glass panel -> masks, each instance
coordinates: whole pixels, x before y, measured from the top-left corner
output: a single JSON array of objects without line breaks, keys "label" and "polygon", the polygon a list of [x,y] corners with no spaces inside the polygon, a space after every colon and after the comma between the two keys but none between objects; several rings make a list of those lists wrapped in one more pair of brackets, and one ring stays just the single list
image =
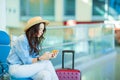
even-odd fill
[{"label": "glass panel", "polygon": [[[45,39],[46,38],[43,44],[43,49],[41,53],[45,52],[46,51],[52,51],[53,49],[57,49],[61,52],[58,54],[58,58],[57,57],[55,61],[54,59],[53,61],[54,65],[58,65],[61,64],[61,54],[62,50],[75,50],[76,56],[75,55],[75,60],[79,60],[81,56],[82,57],[88,57],[85,60],[85,61],[91,58],[96,58],[96,56],[98,57],[104,55],[110,51],[114,50],[114,32],[113,25],[109,25],[105,24],[106,25],[100,24],[90,24],[88,25],[79,25],[71,27],[69,26],[65,27],[67,26],[57,27],[47,27],[47,31],[45,35]],[[69,64],[70,60],[70,59],[68,59],[67,61]],[[60,60],[56,60],[58,59]]]},{"label": "glass panel", "polygon": [[102,37],[105,49],[108,50],[114,48],[114,42],[115,44],[114,37],[114,25],[105,24],[104,26],[103,24],[102,31],[102,36],[104,37]]},{"label": "glass panel", "polygon": [[58,45],[63,43],[63,36],[64,34],[63,29],[51,29],[47,31],[45,37],[46,38],[44,42],[44,46],[54,46],[54,44]]},{"label": "glass panel", "polygon": [[98,27],[93,27],[89,28],[89,35],[90,33],[89,38],[91,39],[91,43],[94,49],[93,51],[94,53],[98,53],[103,52],[101,53],[106,53],[114,48],[114,30],[113,32],[114,28],[113,30],[113,25],[109,25],[105,24],[106,25],[96,26]]}]

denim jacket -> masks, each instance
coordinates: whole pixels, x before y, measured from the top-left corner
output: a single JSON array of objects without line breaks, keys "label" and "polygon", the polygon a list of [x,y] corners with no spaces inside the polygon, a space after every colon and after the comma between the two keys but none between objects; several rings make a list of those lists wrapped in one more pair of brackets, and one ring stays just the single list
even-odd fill
[{"label": "denim jacket", "polygon": [[11,44],[11,49],[9,55],[7,59],[8,63],[12,65],[15,64],[31,64],[32,63],[32,59],[38,56],[34,55],[36,53],[32,53],[34,54],[32,55],[29,54],[30,49],[27,38],[25,34],[24,34],[20,36],[13,42],[12,46]]}]

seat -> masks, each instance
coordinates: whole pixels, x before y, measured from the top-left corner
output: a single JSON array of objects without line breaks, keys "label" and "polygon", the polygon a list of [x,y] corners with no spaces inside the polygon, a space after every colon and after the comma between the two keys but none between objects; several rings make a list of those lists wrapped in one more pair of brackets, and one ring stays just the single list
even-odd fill
[{"label": "seat", "polygon": [[0,31],[0,79],[4,77],[3,76],[8,70],[7,60],[6,59],[9,53],[10,49],[10,45],[8,44],[10,44],[10,40],[9,36],[6,32],[2,31]]},{"label": "seat", "polygon": [[[7,64],[7,59],[10,49],[10,38],[8,34],[4,31],[1,31],[0,29],[0,66],[1,64],[0,69],[0,73],[1,75],[0,75],[2,79],[2,75],[5,73],[3,72],[8,72],[8,68],[9,68]],[[15,78],[11,77],[11,80],[32,80],[28,78]],[[1,80],[1,79],[0,78],[0,80]]]},{"label": "seat", "polygon": [[11,77],[11,80],[33,80],[30,78],[17,78]]}]

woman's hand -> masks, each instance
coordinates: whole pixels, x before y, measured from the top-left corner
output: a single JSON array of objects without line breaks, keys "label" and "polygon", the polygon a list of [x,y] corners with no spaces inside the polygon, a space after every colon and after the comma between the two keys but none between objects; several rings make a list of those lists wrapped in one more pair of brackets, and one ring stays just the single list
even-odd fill
[{"label": "woman's hand", "polygon": [[51,52],[47,52],[45,53],[41,56],[40,57],[39,59],[42,60],[48,60],[52,58],[51,54],[49,53]]}]

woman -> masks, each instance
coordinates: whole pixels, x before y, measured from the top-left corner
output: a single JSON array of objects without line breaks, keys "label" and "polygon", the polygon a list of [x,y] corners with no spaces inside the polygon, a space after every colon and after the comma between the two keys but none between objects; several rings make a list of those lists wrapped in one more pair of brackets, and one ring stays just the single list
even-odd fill
[{"label": "woman", "polygon": [[49,59],[53,58],[58,54],[53,54],[49,52],[45,52],[42,56],[39,56],[39,52],[41,49],[40,45],[41,46],[43,39],[44,41],[44,36],[43,36],[46,30],[46,26],[47,26],[49,22],[46,20],[44,20],[40,17],[33,17],[35,18],[31,18],[27,23],[27,26],[25,28],[25,34],[22,35],[16,40],[15,41],[11,47],[11,50],[9,55],[7,59],[9,64],[10,64],[9,68],[9,72],[13,77],[22,78],[30,78],[34,80],[58,80],[58,78],[55,71],[53,66],[51,62],[50,63]]}]

